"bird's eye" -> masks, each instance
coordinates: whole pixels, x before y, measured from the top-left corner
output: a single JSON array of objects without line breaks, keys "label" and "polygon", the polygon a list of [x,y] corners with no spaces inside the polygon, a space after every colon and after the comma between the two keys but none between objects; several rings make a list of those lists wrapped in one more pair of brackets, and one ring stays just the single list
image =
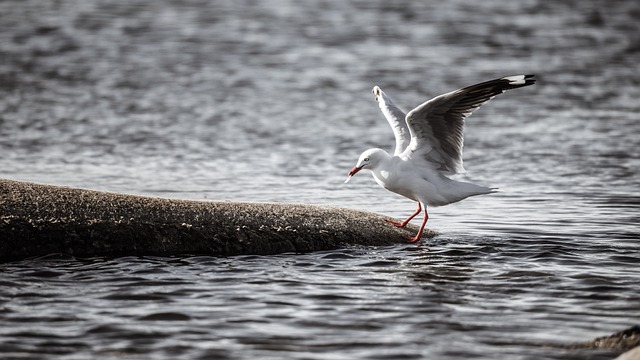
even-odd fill
[{"label": "bird's eye", "polygon": [[367,158],[364,159],[365,162],[368,162],[369,160],[368,156]]}]

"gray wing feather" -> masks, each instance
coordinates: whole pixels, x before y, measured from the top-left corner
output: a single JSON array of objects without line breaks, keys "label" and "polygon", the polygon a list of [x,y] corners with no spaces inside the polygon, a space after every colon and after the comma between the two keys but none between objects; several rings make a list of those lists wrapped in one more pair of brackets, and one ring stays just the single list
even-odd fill
[{"label": "gray wing feather", "polygon": [[470,86],[438,96],[418,106],[407,114],[406,120],[411,136],[411,142],[402,156],[412,159],[418,157],[434,165],[437,169],[449,174],[458,173],[464,171],[462,158],[464,121],[472,112],[491,99],[507,90],[534,84],[535,80],[533,75],[516,75],[489,81]]},{"label": "gray wing feather", "polygon": [[411,140],[410,130],[405,119],[406,116],[404,112],[394,104],[388,96],[376,85],[372,90],[381,110],[391,127],[394,133],[396,145],[395,144],[394,155],[399,155],[403,153],[408,146]]}]

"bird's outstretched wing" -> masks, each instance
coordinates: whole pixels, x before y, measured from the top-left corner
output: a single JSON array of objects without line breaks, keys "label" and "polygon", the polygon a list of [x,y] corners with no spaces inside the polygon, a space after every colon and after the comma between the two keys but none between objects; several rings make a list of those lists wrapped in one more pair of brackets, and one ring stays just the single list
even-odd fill
[{"label": "bird's outstretched wing", "polygon": [[483,104],[507,90],[531,85],[535,83],[534,75],[514,75],[473,85],[438,96],[418,106],[406,115],[406,121],[411,137],[410,143],[401,156],[411,159],[424,160],[432,164],[436,168],[446,174],[454,174],[464,171],[462,156],[464,119]]},{"label": "bird's outstretched wing", "polygon": [[394,104],[378,86],[375,86],[372,91],[373,92],[381,110],[393,130],[396,144],[395,143],[394,155],[398,155],[402,154],[410,143],[411,137],[409,129],[405,120],[406,114]]}]

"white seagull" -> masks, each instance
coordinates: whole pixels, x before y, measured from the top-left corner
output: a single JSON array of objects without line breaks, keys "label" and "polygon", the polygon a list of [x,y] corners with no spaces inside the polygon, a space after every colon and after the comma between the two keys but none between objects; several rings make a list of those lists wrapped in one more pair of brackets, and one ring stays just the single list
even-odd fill
[{"label": "white seagull", "polygon": [[404,228],[424,208],[424,218],[416,236],[409,239],[412,243],[420,239],[428,219],[427,206],[441,206],[459,201],[471,196],[493,193],[495,189],[466,182],[452,180],[446,176],[464,172],[462,156],[464,119],[483,104],[507,90],[531,85],[535,83],[535,75],[515,75],[476,84],[441,95],[423,103],[405,115],[378,86],[373,87],[373,92],[382,112],[393,129],[396,143],[393,155],[379,148],[368,149],[361,154],[356,165],[349,173],[345,183],[361,170],[371,171],[376,182],[386,189],[406,197],[417,202],[417,210],[403,222],[388,221],[396,226]]}]

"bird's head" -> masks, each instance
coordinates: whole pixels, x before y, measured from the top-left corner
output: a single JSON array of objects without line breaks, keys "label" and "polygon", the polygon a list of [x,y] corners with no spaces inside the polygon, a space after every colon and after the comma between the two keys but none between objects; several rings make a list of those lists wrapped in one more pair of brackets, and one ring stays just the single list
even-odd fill
[{"label": "bird's head", "polygon": [[361,154],[356,165],[351,169],[345,182],[346,183],[357,173],[361,170],[372,170],[376,168],[384,158],[389,156],[384,150],[375,148],[367,150]]}]

